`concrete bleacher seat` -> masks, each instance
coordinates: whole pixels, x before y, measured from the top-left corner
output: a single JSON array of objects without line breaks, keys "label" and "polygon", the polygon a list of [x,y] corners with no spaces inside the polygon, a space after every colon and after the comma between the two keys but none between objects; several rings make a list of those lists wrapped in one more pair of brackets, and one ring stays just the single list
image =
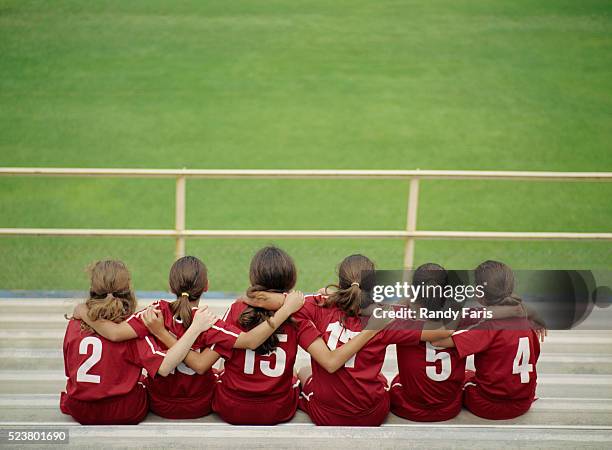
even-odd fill
[{"label": "concrete bleacher seat", "polygon": [[[166,448],[193,446],[244,448],[387,448],[413,446],[433,448],[535,447],[546,448],[612,448],[612,331],[551,331],[543,346],[538,369],[538,399],[529,412],[520,418],[504,421],[491,421],[479,418],[464,410],[455,419],[441,423],[421,423],[411,422],[391,414],[381,428],[331,427],[315,427],[301,411],[290,423],[271,427],[232,426],[224,423],[214,414],[198,420],[170,421],[151,414],[138,426],[82,427],[59,411],[59,393],[65,386],[61,346],[66,323],[63,314],[72,310],[75,299],[17,299],[3,298],[0,319],[0,430],[21,427],[57,426],[70,429],[70,445],[105,448],[115,446]],[[389,379],[398,371],[395,350],[392,345],[388,350],[383,372]],[[214,312],[222,314],[232,301],[218,299],[204,299]],[[300,350],[297,366],[308,364],[309,356]]]}]

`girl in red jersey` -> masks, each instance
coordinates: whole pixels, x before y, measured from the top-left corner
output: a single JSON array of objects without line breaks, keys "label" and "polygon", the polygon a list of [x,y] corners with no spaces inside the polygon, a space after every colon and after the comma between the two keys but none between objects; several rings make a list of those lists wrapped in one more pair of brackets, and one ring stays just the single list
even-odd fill
[{"label": "girl in red jersey", "polygon": [[[152,337],[146,336],[140,339],[119,343],[114,343],[100,336],[79,320],[71,319],[67,327],[63,345],[63,351],[67,383],[65,392],[61,393],[60,409],[65,414],[69,414],[83,425],[126,424],[138,424],[148,412],[148,400],[145,387],[140,381],[142,368],[146,369],[149,378],[157,379],[156,374],[166,377],[182,360],[197,337],[214,323],[215,317],[205,311],[198,311],[194,319],[194,326],[166,353],[162,352]],[[87,304],[90,317],[116,322],[124,320],[134,312],[136,302],[130,283],[130,274],[121,261],[100,261],[92,267],[90,294]]]},{"label": "girl in red jersey", "polygon": [[[458,331],[450,337],[435,343],[436,346],[451,348],[455,347],[459,356],[464,357],[473,353],[476,372],[466,371],[466,381],[464,386],[463,403],[472,413],[487,419],[512,419],[527,412],[534,400],[537,381],[536,366],[540,350],[538,335],[534,329],[534,325],[526,318],[512,318],[510,319],[488,320],[471,329]],[[476,284],[484,287],[484,295],[481,301],[485,306],[521,304],[521,300],[514,296],[514,276],[510,267],[500,262],[486,261],[477,267],[475,273]]]},{"label": "girl in red jersey", "polygon": [[[170,270],[169,281],[170,288],[177,298],[174,302],[162,300],[153,303],[152,307],[133,315],[121,323],[99,320],[93,321],[88,318],[86,311],[75,311],[100,334],[114,341],[122,341],[144,336],[148,333],[145,321],[159,317],[174,337],[179,338],[191,327],[193,309],[198,306],[200,297],[208,288],[207,270],[204,264],[198,258],[187,256],[176,261]],[[216,376],[212,369],[198,373],[181,363],[169,377],[153,380],[148,384],[151,410],[158,415],[172,419],[187,419],[201,417],[211,412]],[[233,348],[256,348],[272,334],[277,324],[284,322],[290,314],[301,307],[304,299],[295,295],[284,307],[277,311],[271,321],[246,333],[237,328],[219,320],[205,333],[200,336],[192,346],[195,351],[203,350],[201,356],[207,361],[209,369],[219,355],[227,356],[231,354]],[[158,340],[164,348],[171,346]],[[214,352],[206,347],[214,347]]]},{"label": "girl in red jersey", "polygon": [[[391,410],[396,415],[415,421],[445,421],[454,417],[461,411],[466,359],[458,355],[456,349],[436,347],[429,342],[422,342],[418,345],[396,345],[399,372],[390,384]],[[438,264],[428,263],[416,268],[413,278],[413,285],[434,286],[446,287],[448,283],[448,275],[446,270]],[[441,311],[455,308],[460,304],[451,299],[435,295],[427,296],[420,295],[413,304],[416,309],[425,308],[429,311]],[[524,316],[523,307],[519,306],[491,306],[486,309],[495,319]],[[463,318],[457,325],[459,330],[479,323],[482,319]],[[453,324],[447,323],[442,325],[449,329]]]},{"label": "girl in red jersey", "polygon": [[[345,346],[331,352],[322,339],[318,329],[298,311],[265,342],[255,350],[235,350],[225,362],[214,397],[213,408],[225,421],[233,424],[272,425],[290,420],[296,412],[299,398],[299,384],[293,370],[299,344],[304,349],[329,372],[333,372],[339,368],[377,332],[365,331]],[[274,247],[265,247],[256,253],[251,262],[249,275],[251,284],[248,294],[259,298],[264,293],[280,293],[275,296],[271,295],[264,304],[267,308],[278,309],[285,297],[281,293],[291,291],[296,284],[297,272],[293,259],[281,249]],[[259,307],[252,307],[241,301],[235,301],[226,314],[223,320],[245,331],[263,323],[272,315],[272,311]],[[191,352],[184,362],[200,373],[209,369],[210,363],[204,355]],[[159,322],[150,326],[152,332],[163,342],[172,345],[174,341]]]},{"label": "girl in red jersey", "polygon": [[[341,368],[334,373],[329,373],[316,361],[312,361],[312,368],[304,367],[297,373],[303,386],[299,405],[317,425],[378,426],[384,421],[389,411],[389,398],[387,390],[387,381],[381,373],[387,346],[393,344],[417,345],[421,340],[432,341],[450,335],[450,331],[443,329],[425,330],[423,321],[422,322],[404,323],[402,327],[386,327],[373,338]],[[330,349],[335,349],[340,344],[345,344],[365,327],[360,316],[374,305],[367,292],[373,289],[373,277],[362,277],[375,269],[373,262],[363,255],[351,255],[343,260],[339,267],[339,280],[336,291],[328,297],[318,295],[307,297],[301,311],[317,328]]]}]

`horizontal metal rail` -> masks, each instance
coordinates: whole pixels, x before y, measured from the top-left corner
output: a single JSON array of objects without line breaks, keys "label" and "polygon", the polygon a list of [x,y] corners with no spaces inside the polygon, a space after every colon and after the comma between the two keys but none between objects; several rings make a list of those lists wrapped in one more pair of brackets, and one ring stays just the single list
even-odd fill
[{"label": "horizontal metal rail", "polygon": [[124,169],[102,168],[16,168],[2,167],[0,171],[0,176],[57,176],[76,177],[81,176],[155,178],[175,178],[179,177],[194,178],[247,178],[264,179],[273,178],[296,179],[307,178],[320,179],[324,178],[337,179],[367,179],[371,178],[390,179],[480,179],[518,180],[601,181],[612,181],[612,172],[556,172],[534,171],[480,171],[434,170],[320,170],[316,169],[298,170],[272,169]]},{"label": "horizontal metal rail", "polygon": [[490,232],[468,231],[406,231],[402,230],[392,231],[360,230],[188,230],[178,231],[171,229],[80,229],[58,228],[0,228],[0,235],[9,236],[27,236],[106,237],[177,237],[204,238],[279,238],[288,239],[295,238],[299,239],[310,238],[356,238],[379,239],[404,239],[408,238],[421,239],[498,240],[612,240],[612,233],[535,232]]},{"label": "horizontal metal rail", "polygon": [[[255,239],[259,238],[308,239],[348,238],[353,239],[405,239],[404,268],[413,268],[415,241],[423,239],[496,240],[612,240],[612,233],[540,232],[458,231],[428,231],[416,230],[418,210],[419,181],[429,179],[555,181],[587,181],[612,182],[612,172],[565,172],[517,171],[411,170],[340,170],[230,169],[125,169],[103,168],[22,168],[2,167],[0,171],[0,176],[109,177],[134,178],[172,178],[176,180],[175,197],[175,229],[83,229],[61,228],[0,228],[0,236],[130,237],[170,237],[176,240],[175,254],[177,258],[185,254],[185,238],[236,238]],[[407,225],[405,230],[191,230],[185,230],[186,214],[186,178],[215,179],[387,179],[410,180],[407,210]]]}]

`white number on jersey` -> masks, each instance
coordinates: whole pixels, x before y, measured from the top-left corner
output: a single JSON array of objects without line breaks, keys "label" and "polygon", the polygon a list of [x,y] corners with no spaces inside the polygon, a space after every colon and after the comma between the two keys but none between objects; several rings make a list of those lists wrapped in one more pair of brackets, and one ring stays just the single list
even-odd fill
[{"label": "white number on jersey", "polygon": [[[426,342],[426,361],[435,364],[426,366],[426,374],[432,381],[445,381],[451,376],[451,361],[449,352],[443,351],[437,352],[436,350],[444,348],[433,346],[430,342]],[[440,369],[439,373],[435,362],[440,361]]]},{"label": "white number on jersey", "polygon": [[529,383],[530,379],[530,374],[533,370],[533,365],[529,363],[530,355],[530,342],[528,337],[520,337],[518,344],[517,352],[513,362],[513,367],[512,374],[520,374],[521,384]]},{"label": "white number on jersey", "polygon": [[[330,332],[329,339],[327,343],[328,348],[332,351],[336,349],[339,341],[345,344],[351,339],[359,334],[359,332],[355,332],[347,329],[340,324],[340,322],[335,322],[329,324],[326,331]],[[357,354],[354,354],[344,365],[344,367],[349,368],[354,368],[355,364],[355,359]]]},{"label": "white number on jersey", "polygon": [[[272,368],[271,360],[264,360],[260,361],[260,371],[265,375],[269,377],[281,377],[285,370],[286,360],[286,352],[281,348],[278,345],[274,351],[263,356],[268,356],[275,355],[275,366]],[[245,361],[244,374],[253,374],[255,367],[255,351],[246,348],[245,355]],[[279,342],[287,342],[289,336],[285,334],[277,334]]]},{"label": "white number on jersey", "polygon": [[96,383],[96,384],[100,383],[100,376],[98,375],[89,374],[88,371],[96,364],[100,361],[102,354],[102,343],[99,338],[92,336],[88,336],[81,340],[79,347],[79,354],[84,355],[89,354],[88,350],[89,346],[92,346],[92,355],[86,360],[83,363],[78,369],[76,381],[79,382]]}]

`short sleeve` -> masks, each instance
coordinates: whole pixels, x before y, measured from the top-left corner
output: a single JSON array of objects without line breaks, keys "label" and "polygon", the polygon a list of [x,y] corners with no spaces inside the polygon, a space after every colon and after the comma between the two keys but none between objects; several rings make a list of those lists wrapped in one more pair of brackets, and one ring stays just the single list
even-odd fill
[{"label": "short sleeve", "polygon": [[166,355],[161,349],[155,338],[150,335],[147,335],[142,338],[129,341],[134,343],[133,352],[135,357],[136,363],[147,370],[149,377],[154,378],[158,371]]},{"label": "short sleeve", "polygon": [[404,345],[406,346],[419,345],[424,323],[423,321],[405,320],[395,320],[378,333],[384,343],[388,345],[393,344]]},{"label": "short sleeve", "polygon": [[217,320],[210,329],[201,334],[198,340],[198,344],[202,347],[211,347],[216,352],[224,358],[229,358],[232,354],[235,343],[242,331],[238,328],[229,324],[222,320]]},{"label": "short sleeve", "polygon": [[302,348],[306,350],[313,342],[321,336],[321,334],[311,319],[309,318],[300,310],[292,315],[293,325],[297,326],[297,331],[298,343]]},{"label": "short sleeve", "polygon": [[453,341],[460,357],[463,358],[469,355],[481,352],[489,346],[493,337],[492,331],[488,329],[478,328],[474,328],[469,330],[460,330],[454,333],[452,336]]},{"label": "short sleeve", "polygon": [[142,311],[141,311],[134,314],[128,318],[126,322],[130,325],[137,335],[138,338],[143,338],[149,334],[149,332],[147,328],[142,320],[141,315],[142,317]]}]

